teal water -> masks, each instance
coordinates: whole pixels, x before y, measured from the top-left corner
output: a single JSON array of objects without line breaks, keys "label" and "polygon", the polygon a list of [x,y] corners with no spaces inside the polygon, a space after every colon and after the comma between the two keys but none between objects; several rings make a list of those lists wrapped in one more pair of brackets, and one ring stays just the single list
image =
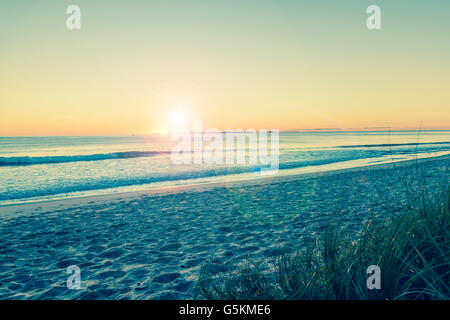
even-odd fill
[{"label": "teal water", "polygon": [[[257,165],[226,165],[208,164],[176,165],[171,161],[170,153],[174,145],[170,138],[156,135],[149,136],[84,136],[50,137],[0,137],[0,205],[52,199],[57,199],[141,190],[169,186],[259,178],[253,173],[261,168]],[[412,131],[378,132],[325,132],[303,133],[280,133],[279,148],[279,170],[277,175],[286,175],[322,171],[411,159],[444,155],[450,153],[450,131]]]}]

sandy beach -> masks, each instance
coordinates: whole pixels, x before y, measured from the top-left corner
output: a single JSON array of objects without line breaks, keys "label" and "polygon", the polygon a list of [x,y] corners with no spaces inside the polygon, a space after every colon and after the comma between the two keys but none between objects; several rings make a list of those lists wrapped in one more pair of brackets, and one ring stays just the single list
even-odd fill
[{"label": "sandy beach", "polygon": [[[201,267],[207,263],[209,272],[214,275],[228,269],[231,260],[236,263],[252,260],[271,259],[285,252],[301,248],[304,239],[317,237],[329,221],[338,223],[349,233],[357,233],[362,222],[368,218],[381,219],[390,214],[401,211],[407,200],[407,183],[413,187],[420,177],[431,194],[443,183],[448,183],[449,156],[421,160],[302,175],[296,175],[252,181],[212,184],[33,203],[0,207],[0,299],[185,299],[194,297],[196,283]],[[66,267],[77,264],[81,270],[81,290],[71,290],[66,287]]]}]

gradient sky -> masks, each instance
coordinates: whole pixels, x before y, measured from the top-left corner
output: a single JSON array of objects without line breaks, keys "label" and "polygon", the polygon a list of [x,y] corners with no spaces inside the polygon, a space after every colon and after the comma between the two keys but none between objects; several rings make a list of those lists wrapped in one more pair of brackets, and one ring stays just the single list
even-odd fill
[{"label": "gradient sky", "polygon": [[[208,0],[118,1],[95,0],[77,1],[1,1],[0,6],[0,135],[74,135],[97,134],[141,134],[168,130],[171,110],[183,109],[189,120],[202,120],[205,128],[277,128],[282,130],[327,128],[360,129],[383,127],[398,129],[450,129],[450,1],[388,1],[372,0],[320,1]],[[369,31],[366,27],[366,8],[372,4],[380,5],[382,12],[382,31]],[[71,4],[80,5],[82,13],[82,28],[78,31],[66,30],[66,7]]]}]

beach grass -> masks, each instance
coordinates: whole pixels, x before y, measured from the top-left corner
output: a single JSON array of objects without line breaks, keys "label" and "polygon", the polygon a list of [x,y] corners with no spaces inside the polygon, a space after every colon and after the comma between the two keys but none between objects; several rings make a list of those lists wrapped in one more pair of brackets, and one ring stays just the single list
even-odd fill
[{"label": "beach grass", "polygon": [[[197,288],[199,298],[210,299],[334,299],[346,300],[387,299],[450,299],[450,186],[447,181],[436,197],[431,197],[421,188],[417,189],[414,197],[409,196],[408,204],[402,212],[392,214],[383,222],[369,219],[362,224],[361,230],[356,237],[344,233],[337,222],[329,223],[318,239],[309,241],[302,250],[280,256],[270,263],[270,268],[262,268],[263,262],[247,262],[237,270],[226,272],[211,278],[206,271],[201,272]],[[381,289],[369,290],[366,283],[369,276],[366,269],[372,265],[379,266],[381,273]]]}]

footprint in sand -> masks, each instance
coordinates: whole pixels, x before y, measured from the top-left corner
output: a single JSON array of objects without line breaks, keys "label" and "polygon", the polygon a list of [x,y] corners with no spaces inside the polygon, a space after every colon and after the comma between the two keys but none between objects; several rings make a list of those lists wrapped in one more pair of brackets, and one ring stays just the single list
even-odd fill
[{"label": "footprint in sand", "polygon": [[177,243],[170,243],[172,244],[168,244],[161,247],[160,248],[159,250],[162,251],[177,251],[181,246],[181,244]]},{"label": "footprint in sand", "polygon": [[174,272],[176,273],[171,273],[163,274],[153,279],[155,280],[152,281],[156,282],[161,283],[167,283],[171,282],[181,276],[180,273]]},{"label": "footprint in sand", "polygon": [[77,265],[81,262],[79,261],[68,259],[62,259],[64,260],[60,260],[56,263],[56,267],[59,268],[66,268],[72,265]]},{"label": "footprint in sand", "polygon": [[113,250],[109,250],[100,254],[100,257],[107,258],[116,258],[120,257],[123,253],[123,250],[121,249],[111,249]]}]

